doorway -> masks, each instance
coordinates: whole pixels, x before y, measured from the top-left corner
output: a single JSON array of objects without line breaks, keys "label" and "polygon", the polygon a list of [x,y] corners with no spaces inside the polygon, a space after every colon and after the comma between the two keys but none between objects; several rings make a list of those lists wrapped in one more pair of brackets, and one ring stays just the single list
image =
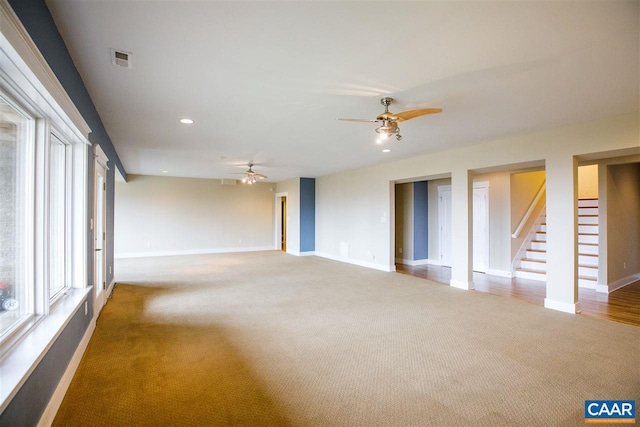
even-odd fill
[{"label": "doorway", "polygon": [[287,229],[286,222],[287,211],[286,206],[286,196],[281,198],[280,210],[281,214],[281,223],[280,227],[281,231],[280,236],[280,247],[281,251],[286,252],[286,233]]},{"label": "doorway", "polygon": [[276,193],[275,198],[275,222],[274,227],[275,231],[274,240],[274,249],[286,252],[287,250],[287,202],[288,192],[283,192],[281,193]]},{"label": "doorway", "polygon": [[99,145],[96,145],[94,156],[94,211],[92,227],[93,227],[93,254],[94,312],[95,318],[99,315],[105,303],[106,285],[106,201],[107,164],[108,159]]}]

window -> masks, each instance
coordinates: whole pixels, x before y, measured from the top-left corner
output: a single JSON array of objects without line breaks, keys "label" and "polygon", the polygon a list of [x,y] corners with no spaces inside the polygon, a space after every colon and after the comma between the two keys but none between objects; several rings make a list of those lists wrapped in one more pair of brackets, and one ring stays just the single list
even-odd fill
[{"label": "window", "polygon": [[31,261],[27,255],[29,246],[27,242],[31,234],[30,226],[28,228],[29,209],[27,204],[29,195],[33,193],[27,183],[32,181],[29,176],[31,160],[26,153],[32,151],[33,121],[6,98],[0,95],[0,337],[5,336],[18,327],[29,315],[28,305],[31,296],[28,273]]},{"label": "window", "polygon": [[59,138],[55,134],[51,134],[50,142],[49,197],[49,278],[49,301],[55,301],[69,284],[69,277],[67,273],[68,247],[69,241],[67,237],[68,229],[67,223],[69,216],[67,180],[68,170],[67,166],[68,162],[67,145]]},{"label": "window", "polygon": [[[73,143],[73,136],[69,137],[63,128],[58,128],[49,117],[38,117],[40,113],[27,102],[19,103],[9,94],[0,89],[0,345],[15,343],[18,337],[36,323],[58,303],[71,287],[85,287],[86,267],[83,262],[86,258],[85,186],[87,146],[82,141]],[[0,346],[0,357],[7,348]],[[74,259],[82,262],[73,263]]]}]

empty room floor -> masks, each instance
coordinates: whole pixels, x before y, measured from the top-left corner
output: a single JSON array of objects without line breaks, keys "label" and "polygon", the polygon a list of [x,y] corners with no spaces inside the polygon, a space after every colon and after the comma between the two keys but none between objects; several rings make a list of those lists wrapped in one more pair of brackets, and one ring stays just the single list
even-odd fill
[{"label": "empty room floor", "polygon": [[382,272],[318,257],[297,257],[279,251],[126,259],[116,262],[117,285],[97,321],[97,326],[53,425],[292,425],[296,426],[411,425],[583,425],[586,399],[640,398],[637,356],[640,349],[640,327],[558,312],[525,302],[484,293],[464,291],[408,275]]},{"label": "empty room floor", "polygon": [[[624,323],[640,327],[640,280],[617,290],[610,294],[598,293],[591,289],[579,288],[579,301],[581,305],[582,314],[590,316]],[[506,278],[474,272],[473,276],[474,286],[476,291],[514,298],[540,305],[543,305],[546,294],[546,283],[538,281],[516,278]],[[431,265],[411,266],[397,263],[396,267],[398,272],[408,274],[413,276],[427,279],[448,285],[451,278],[451,268]]]}]

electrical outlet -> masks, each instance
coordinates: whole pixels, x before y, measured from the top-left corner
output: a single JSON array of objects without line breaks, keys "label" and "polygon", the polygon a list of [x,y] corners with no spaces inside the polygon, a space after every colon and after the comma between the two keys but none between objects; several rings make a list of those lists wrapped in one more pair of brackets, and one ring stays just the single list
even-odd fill
[{"label": "electrical outlet", "polygon": [[89,302],[85,301],[84,307],[84,311],[85,317],[88,313],[88,303]]},{"label": "electrical outlet", "polygon": [[627,267],[627,266],[626,262],[623,262],[623,268],[626,269]]},{"label": "electrical outlet", "polygon": [[399,249],[399,253],[402,254],[403,253],[403,249],[401,246]]}]

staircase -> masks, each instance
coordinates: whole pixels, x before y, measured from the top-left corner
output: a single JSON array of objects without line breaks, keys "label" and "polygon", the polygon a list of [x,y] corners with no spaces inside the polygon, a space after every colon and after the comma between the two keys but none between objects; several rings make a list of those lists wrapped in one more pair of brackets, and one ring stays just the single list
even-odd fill
[{"label": "staircase", "polygon": [[[579,287],[595,289],[598,275],[598,199],[580,199],[578,205],[578,280]],[[536,223],[537,225],[528,242],[523,256],[519,262],[519,267],[515,269],[515,277],[541,281],[546,281],[546,215],[544,211]]]}]

